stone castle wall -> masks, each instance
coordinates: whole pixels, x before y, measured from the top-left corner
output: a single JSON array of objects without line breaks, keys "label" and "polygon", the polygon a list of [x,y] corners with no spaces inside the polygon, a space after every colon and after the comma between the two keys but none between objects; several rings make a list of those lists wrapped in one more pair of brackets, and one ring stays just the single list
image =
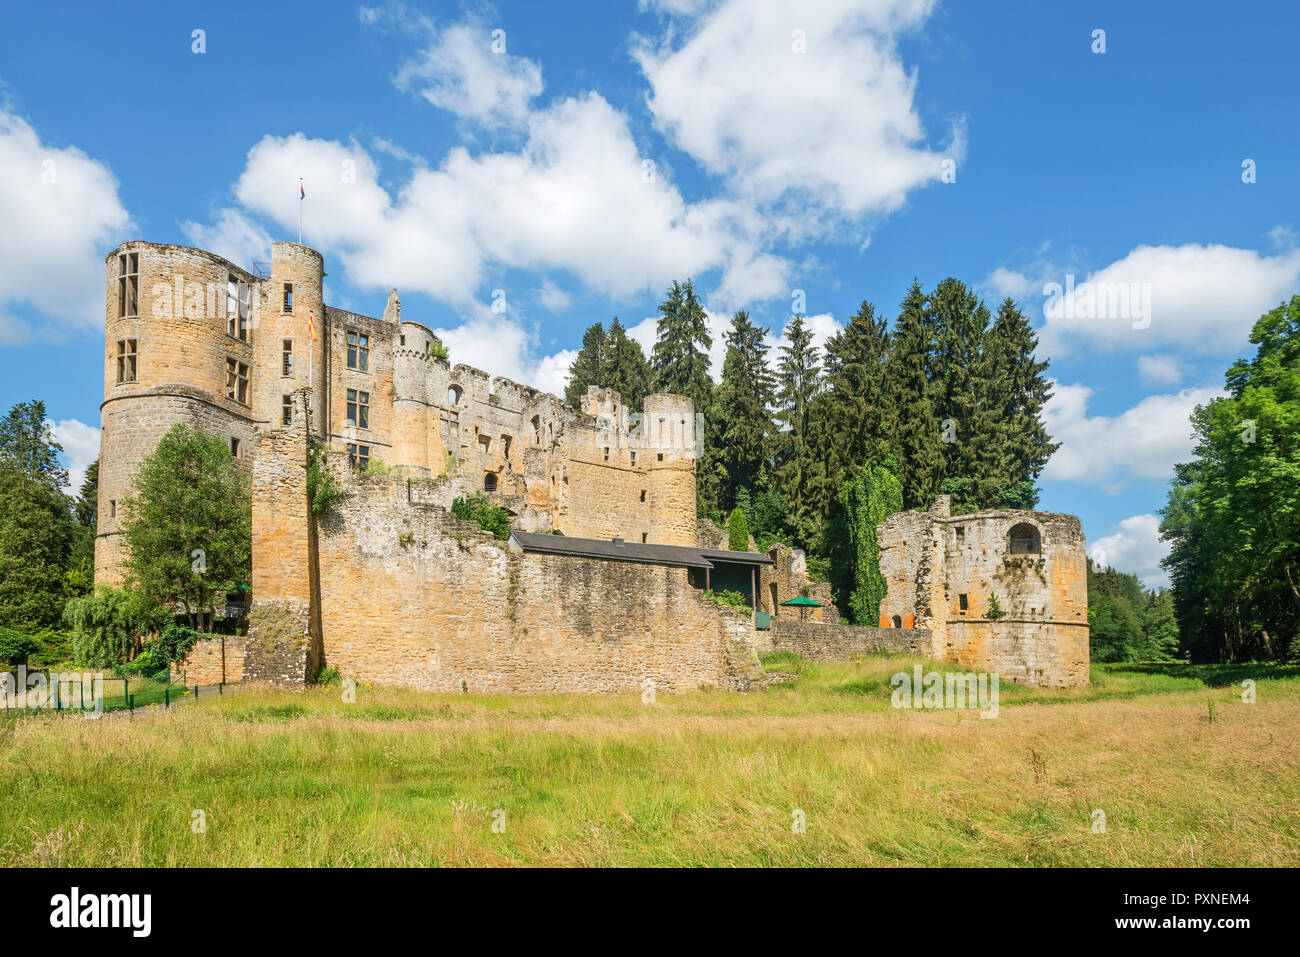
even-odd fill
[{"label": "stone castle wall", "polygon": [[442,692],[507,693],[634,692],[648,679],[660,693],[733,685],[737,678],[736,645],[747,648],[752,626],[699,595],[682,568],[510,551],[472,524],[459,521],[440,507],[409,502],[401,479],[367,476],[352,483],[348,500],[320,525],[321,615],[325,664],[359,680]]},{"label": "stone castle wall", "polygon": [[917,629],[902,629],[825,624],[818,622],[777,619],[772,621],[770,631],[755,633],[756,648],[762,653],[785,651],[813,660],[848,661],[864,656],[891,653],[929,655],[933,638],[928,631]]},{"label": "stone castle wall", "polygon": [[172,683],[192,685],[233,684],[242,682],[246,639],[242,636],[230,635],[201,639],[195,643],[188,654],[170,665],[170,676]]},{"label": "stone castle wall", "polygon": [[[204,250],[132,241],[110,253],[106,261],[105,401],[102,407],[100,512],[96,550],[96,581],[116,582],[123,573],[115,504],[131,495],[134,471],[170,426],[182,421],[238,444],[239,455],[251,469],[255,430],[281,428],[289,397],[310,389],[312,428],[337,454],[355,453],[415,478],[444,478],[453,498],[488,490],[496,501],[515,512],[517,526],[532,531],[688,545],[695,541],[694,410],[688,398],[652,395],[646,399],[646,427],[640,429],[616,392],[594,388],[577,411],[555,397],[464,365],[451,366],[437,355],[442,346],[430,328],[401,317],[401,304],[394,290],[380,319],[330,307],[323,302],[324,261],[319,252],[295,243],[275,242],[266,275],[256,275]],[[121,256],[135,256],[136,307],[122,317]],[[119,342],[136,344],[136,379],[117,382]],[[230,396],[229,362],[248,371],[248,387],[242,398]],[[350,419],[349,397],[358,411]]]},{"label": "stone castle wall", "polygon": [[[951,517],[945,495],[932,510],[897,513],[879,526],[880,567],[889,588],[881,607],[882,624],[896,616],[932,633],[931,656],[1000,674],[1004,678],[1034,685],[1077,686],[1089,681],[1089,637],[1087,617],[1086,546],[1078,518],[1069,515],[1015,510],[998,510]],[[1036,529],[1042,550],[1033,554],[1012,554],[1009,533],[1017,525]],[[1004,617],[989,617],[992,596],[996,595]]]}]

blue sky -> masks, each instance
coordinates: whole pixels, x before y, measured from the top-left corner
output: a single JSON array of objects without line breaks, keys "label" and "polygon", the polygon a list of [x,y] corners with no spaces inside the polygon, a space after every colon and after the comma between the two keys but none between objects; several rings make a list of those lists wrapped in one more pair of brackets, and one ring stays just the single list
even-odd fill
[{"label": "blue sky", "polygon": [[[951,274],[978,288],[991,306],[1010,293],[1035,320],[1057,389],[1048,420],[1062,447],[1043,476],[1041,508],[1080,514],[1091,546],[1111,564],[1160,580],[1155,519],[1174,462],[1188,458],[1187,412],[1215,393],[1257,316],[1300,289],[1300,130],[1293,60],[1300,15],[1292,4],[1125,3],[743,2],[663,1],[632,4],[379,5],[136,3],[130,9],[24,4],[7,11],[0,47],[0,341],[6,360],[0,405],[42,397],[76,471],[95,456],[102,384],[103,255],[126,238],[200,245],[244,263],[266,257],[270,240],[297,238],[297,177],[305,179],[304,241],[326,253],[330,303],[377,316],[392,285],[402,294],[404,314],[442,330],[453,359],[557,391],[585,326],[617,315],[648,345],[656,306],[671,279],[693,275],[719,330],[739,307],[779,335],[799,291],[818,335],[830,335],[865,298],[891,317],[915,274],[927,288]],[[1099,299],[1044,297],[1044,286],[1070,277]]]}]

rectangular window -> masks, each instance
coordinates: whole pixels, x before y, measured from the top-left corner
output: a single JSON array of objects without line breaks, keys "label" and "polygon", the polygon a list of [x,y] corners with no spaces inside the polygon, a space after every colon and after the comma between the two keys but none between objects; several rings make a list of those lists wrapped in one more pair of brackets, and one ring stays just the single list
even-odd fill
[{"label": "rectangular window", "polygon": [[292,422],[292,395],[284,395],[282,398],[282,425],[289,426]]},{"label": "rectangular window", "polygon": [[630,455],[630,463],[633,468],[636,464],[636,452],[631,450]]},{"label": "rectangular window", "polygon": [[965,528],[960,526],[955,529],[957,540],[964,540],[964,534]]},{"label": "rectangular window", "polygon": [[648,533],[643,532],[641,538],[642,543],[647,543],[648,537]]},{"label": "rectangular window", "polygon": [[237,458],[240,456],[241,444],[240,439],[236,437],[230,437],[230,447],[232,455]]},{"label": "rectangular window", "polygon": [[248,405],[249,367],[233,358],[227,360],[227,397],[243,404]]},{"label": "rectangular window", "polygon": [[227,283],[227,299],[226,304],[227,332],[229,336],[247,341],[247,333],[251,293],[250,284],[238,281],[235,277],[229,275]]},{"label": "rectangular window", "polygon": [[288,377],[293,375],[293,339],[284,339],[282,342],[282,377]]},{"label": "rectangular window", "polygon": [[117,505],[116,500],[110,500],[110,517],[115,518],[117,513]]},{"label": "rectangular window", "polygon": [[138,254],[134,253],[119,255],[119,280],[118,284],[119,298],[119,318],[134,317],[138,315],[138,304],[139,282]]},{"label": "rectangular window", "polygon": [[283,307],[282,311],[285,313],[293,313],[293,286],[290,282],[283,285]]},{"label": "rectangular window", "polygon": [[369,429],[369,407],[370,393],[361,391],[349,389],[346,392],[346,415],[348,425],[355,428]]},{"label": "rectangular window", "polygon": [[347,354],[346,359],[348,368],[368,373],[369,361],[369,335],[350,330],[346,334]]},{"label": "rectangular window", "polygon": [[640,501],[645,503],[646,499],[646,490],[640,490]]},{"label": "rectangular window", "polygon": [[605,462],[609,460],[610,451],[609,447],[605,447],[603,451],[603,458]]},{"label": "rectangular window", "polygon": [[967,594],[959,594],[959,607],[960,611],[965,612],[968,608],[968,598]]},{"label": "rectangular window", "polygon": [[117,341],[117,383],[137,382],[137,339],[125,339]]},{"label": "rectangular window", "polygon": [[370,446],[364,445],[348,444],[346,447],[350,465],[353,470],[364,470],[368,464],[370,453]]},{"label": "rectangular window", "polygon": [[478,442],[482,453],[486,454],[490,452],[491,438],[487,435],[480,435],[478,438]]}]

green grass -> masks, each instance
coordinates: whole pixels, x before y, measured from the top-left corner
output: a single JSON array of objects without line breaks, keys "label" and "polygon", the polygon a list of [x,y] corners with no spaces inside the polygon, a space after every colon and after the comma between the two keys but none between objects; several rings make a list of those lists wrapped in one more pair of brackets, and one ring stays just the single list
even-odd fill
[{"label": "green grass", "polygon": [[[146,709],[92,721],[60,714],[0,723],[0,860],[7,865],[836,865],[1234,865],[1293,866],[1300,862],[1300,681],[1292,668],[1100,665],[1090,688],[1055,691],[1002,684],[999,716],[985,721],[974,711],[892,709],[889,677],[918,663],[928,670],[960,670],[905,656],[829,664],[772,654],[764,666],[800,678],[747,695],[716,692],[664,695],[648,706],[638,696],[466,696],[361,687],[353,704],[335,687],[292,692],[247,690],[170,710]],[[1257,704],[1241,702],[1240,680],[1257,680]],[[1092,833],[1092,811],[1106,812],[1107,832]],[[492,832],[493,810],[505,811],[505,833]],[[806,834],[791,831],[795,809],[806,815]],[[206,815],[206,834],[190,828],[196,809]]]}]

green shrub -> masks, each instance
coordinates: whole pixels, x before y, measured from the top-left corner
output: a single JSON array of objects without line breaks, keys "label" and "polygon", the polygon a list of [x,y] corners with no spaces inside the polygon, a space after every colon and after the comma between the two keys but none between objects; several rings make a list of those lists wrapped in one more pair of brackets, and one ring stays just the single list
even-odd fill
[{"label": "green shrub", "polygon": [[996,593],[990,593],[988,607],[986,610],[985,617],[991,620],[998,620],[1006,616],[1006,612],[1002,607]]},{"label": "green shrub", "polygon": [[158,667],[165,667],[167,663],[177,661],[185,657],[197,641],[202,637],[201,633],[179,622],[171,621],[163,628],[157,645],[162,661]]},{"label": "green shrub", "polygon": [[467,498],[457,498],[452,502],[451,512],[459,519],[476,522],[481,529],[491,532],[497,540],[504,540],[508,538],[511,530],[511,513],[500,506],[492,505],[486,494],[479,492]]},{"label": "green shrub", "polygon": [[733,509],[727,523],[728,531],[728,549],[734,551],[749,551],[749,532],[747,520],[743,510],[738,507]]},{"label": "green shrub", "polygon": [[41,648],[41,644],[38,639],[27,633],[0,626],[0,661],[10,665],[25,665],[31,655]]},{"label": "green shrub", "polygon": [[364,475],[371,475],[386,476],[392,473],[392,467],[375,457],[373,457],[368,460],[364,469],[362,470]]},{"label": "green shrub", "polygon": [[328,467],[327,460],[327,446],[320,440],[313,437],[309,442],[307,477],[307,490],[310,512],[316,517],[335,508],[344,497],[345,493],[338,485]]},{"label": "green shrub", "polygon": [[73,633],[72,644],[73,662],[81,667],[110,668],[135,656],[141,650],[145,636],[160,630],[169,618],[168,613],[137,592],[101,586],[93,595],[69,600],[64,611],[64,620]]},{"label": "green shrub", "polygon": [[341,679],[341,675],[339,669],[331,667],[326,667],[322,666],[318,671],[314,680],[316,684],[324,686],[330,686],[337,685]]},{"label": "green shrub", "polygon": [[710,598],[720,604],[738,608],[746,610],[750,610],[750,604],[744,595],[736,591],[726,590],[718,592],[714,592],[710,590],[704,593],[706,597]]}]

